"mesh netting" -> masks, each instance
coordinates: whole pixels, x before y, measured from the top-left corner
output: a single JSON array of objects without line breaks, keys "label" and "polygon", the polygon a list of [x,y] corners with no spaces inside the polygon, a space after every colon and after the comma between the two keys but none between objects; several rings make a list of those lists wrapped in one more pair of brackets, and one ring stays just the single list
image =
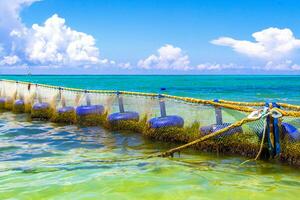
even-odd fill
[{"label": "mesh netting", "polygon": [[[21,99],[27,103],[32,105],[38,102],[46,102],[50,104],[54,110],[62,107],[69,106],[77,107],[83,105],[103,105],[107,113],[114,113],[119,112],[119,105],[118,96],[116,91],[88,91],[69,88],[63,88],[38,84],[33,84],[20,82],[6,81],[1,81],[0,94],[2,98],[12,99],[16,100]],[[235,109],[220,107],[206,103],[195,103],[174,98],[169,98],[164,98],[167,115],[176,115],[184,118],[184,127],[190,127],[197,123],[199,127],[218,125],[220,129],[245,118],[250,112],[239,111]],[[140,116],[147,116],[148,119],[161,116],[161,110],[159,102],[159,96],[154,94],[132,93],[125,92],[120,95],[122,97],[125,111],[130,111],[139,113]],[[261,119],[242,125],[242,133],[251,134],[259,136],[263,132],[264,126],[264,119]],[[299,129],[300,127],[300,118],[294,117],[283,117],[282,121],[290,124]],[[217,117],[217,113],[216,109],[221,109],[221,119]],[[253,110],[261,108],[261,106],[256,107],[251,105],[251,109]],[[235,102],[227,102],[229,105]]]}]

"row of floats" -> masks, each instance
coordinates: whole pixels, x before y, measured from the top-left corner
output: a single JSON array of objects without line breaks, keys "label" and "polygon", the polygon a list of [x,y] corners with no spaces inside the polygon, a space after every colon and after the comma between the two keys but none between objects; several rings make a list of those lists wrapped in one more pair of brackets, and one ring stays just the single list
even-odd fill
[{"label": "row of floats", "polygon": [[[12,110],[17,113],[30,112],[33,119],[38,119],[47,120],[51,119],[56,122],[61,123],[71,124],[75,122],[81,125],[91,126],[99,124],[99,122],[105,120],[113,125],[119,122],[130,121],[137,122],[141,119],[139,113],[131,111],[126,111],[124,107],[123,98],[121,92],[115,92],[118,100],[119,112],[113,113],[107,116],[105,112],[105,107],[102,105],[92,105],[88,92],[85,90],[85,105],[75,106],[67,106],[63,101],[61,107],[55,108],[46,102],[42,102],[41,98],[37,98],[37,102],[32,105],[25,102],[24,98],[20,98],[16,100],[10,97],[0,97],[0,110]],[[148,122],[150,128],[157,129],[172,127],[184,128],[184,120],[181,116],[175,115],[167,115],[165,101],[163,95],[159,94],[157,96],[160,109],[160,116],[158,117],[151,118]],[[209,134],[230,125],[230,123],[223,123],[222,118],[222,112],[220,107],[215,107],[216,120],[216,124],[201,127],[199,132],[206,134]],[[226,135],[243,132],[242,128],[240,127],[230,130],[225,133]]]},{"label": "row of floats", "polygon": [[[33,119],[38,119],[47,120],[53,118],[53,114],[56,122],[70,123],[68,124],[74,123],[74,117],[76,117],[76,120],[79,125],[93,125],[98,123],[94,120],[102,120],[105,115],[105,107],[102,105],[92,105],[90,100],[89,95],[86,95],[86,104],[78,106],[67,106],[62,102],[63,106],[56,109],[56,112],[54,109],[49,103],[39,100],[31,106],[31,104],[26,105],[24,98],[14,100],[10,97],[0,97],[0,110],[12,110],[16,113],[21,113],[30,112]],[[161,116],[150,119],[148,122],[151,128],[176,127],[182,128],[184,125],[184,120],[182,117],[175,115],[166,115],[166,109],[165,102],[162,95],[159,95],[159,100],[160,110]],[[119,112],[113,113],[108,115],[106,119],[111,124],[123,121],[139,121],[140,117],[139,113],[131,111],[125,111],[124,107],[123,98],[121,93],[117,92]]]}]

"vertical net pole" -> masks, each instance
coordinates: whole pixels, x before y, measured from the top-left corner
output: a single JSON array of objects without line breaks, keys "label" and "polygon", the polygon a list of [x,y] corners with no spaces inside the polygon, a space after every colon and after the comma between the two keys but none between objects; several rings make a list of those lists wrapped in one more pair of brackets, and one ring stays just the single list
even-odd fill
[{"label": "vertical net pole", "polygon": [[[218,125],[223,124],[222,114],[222,110],[221,107],[217,106],[215,106],[215,110],[216,124]],[[215,99],[214,102],[219,102],[218,99]]]},{"label": "vertical net pole", "polygon": [[119,111],[120,113],[124,113],[125,112],[124,107],[123,98],[118,90],[117,95],[118,99]]},{"label": "vertical net pole", "polygon": [[[279,155],[281,150],[280,143],[280,122],[278,118],[273,118],[273,122],[274,142],[275,146],[274,151],[275,151],[274,153],[275,155]],[[280,106],[275,102],[273,102],[272,105],[275,108],[280,108]]]},{"label": "vertical net pole", "polygon": [[87,106],[91,106],[91,101],[90,96],[87,90],[85,90],[86,98],[86,102]]},{"label": "vertical net pole", "polygon": [[36,83],[36,96],[38,103],[42,103],[42,99],[40,94],[38,85]]},{"label": "vertical net pole", "polygon": [[165,101],[164,100],[163,95],[159,94],[158,98],[159,97],[160,112],[161,116],[162,117],[166,117],[167,116],[166,111]]}]

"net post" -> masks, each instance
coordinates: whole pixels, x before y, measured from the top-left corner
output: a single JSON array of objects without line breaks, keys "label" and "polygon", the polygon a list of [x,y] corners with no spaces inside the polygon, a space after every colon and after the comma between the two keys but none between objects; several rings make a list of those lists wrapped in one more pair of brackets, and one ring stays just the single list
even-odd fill
[{"label": "net post", "polygon": [[[161,117],[165,117],[167,116],[166,111],[166,109],[164,97],[162,94],[158,94],[159,103],[160,107],[160,111]],[[161,91],[166,90],[166,88],[160,88]]]},{"label": "net post", "polygon": [[118,90],[117,93],[116,92],[118,100],[119,110],[120,113],[124,113],[125,112],[124,108],[123,97],[122,97],[120,92]]},{"label": "net post", "polygon": [[40,94],[39,87],[39,85],[37,84],[35,84],[36,92],[36,96],[38,103],[42,103],[42,98]]},{"label": "net post", "polygon": [[86,102],[87,106],[91,106],[91,100],[89,94],[90,93],[86,90],[84,91],[86,95]]},{"label": "net post", "polygon": [[[278,118],[274,118],[271,116],[273,119],[273,125],[274,141],[274,152],[275,156],[280,154],[281,149],[280,144],[280,130],[281,130],[280,128],[281,124],[279,119]],[[276,108],[280,108],[280,106],[275,102],[273,102],[272,105],[272,107]]]},{"label": "net post", "polygon": [[[222,110],[220,106],[215,106],[215,110],[216,124],[218,125],[223,124],[222,114]],[[219,101],[220,100],[216,99],[213,101],[218,103]]]},{"label": "net post", "polygon": [[[268,149],[269,154],[272,156],[273,149],[271,137],[272,137],[272,131],[271,133],[272,126],[271,119],[270,115],[268,115],[265,120],[266,120],[266,136],[268,137],[266,137]],[[266,102],[265,105],[265,107],[269,108],[270,110],[272,105],[273,104],[271,104],[268,102]]]},{"label": "net post", "polygon": [[59,89],[59,100],[61,101],[62,107],[66,107],[66,102],[64,98],[63,97],[63,88],[61,87],[57,88]]}]

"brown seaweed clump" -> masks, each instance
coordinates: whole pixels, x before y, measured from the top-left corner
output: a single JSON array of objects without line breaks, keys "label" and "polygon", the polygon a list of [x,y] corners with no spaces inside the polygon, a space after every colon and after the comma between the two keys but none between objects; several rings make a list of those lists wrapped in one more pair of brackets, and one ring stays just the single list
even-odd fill
[{"label": "brown seaweed clump", "polygon": [[71,111],[61,113],[59,112],[54,112],[52,117],[51,120],[53,122],[65,124],[75,124],[76,122],[76,114],[75,110],[69,110]]},{"label": "brown seaweed clump", "polygon": [[11,98],[1,98],[0,105],[0,110],[5,111],[9,111],[13,109],[13,99]]},{"label": "brown seaweed clump", "polygon": [[43,120],[47,120],[51,119],[51,118],[53,115],[53,110],[50,106],[48,107],[41,108],[37,109],[36,110],[34,106],[33,106],[31,110],[31,118],[36,119]]},{"label": "brown seaweed clump", "polygon": [[[206,152],[214,152],[220,154],[225,154],[240,155],[248,157],[255,157],[258,152],[260,147],[260,143],[259,139],[256,134],[248,132],[243,133],[237,133],[230,135],[222,136],[213,138],[199,143],[193,146],[195,149],[200,150]],[[158,140],[163,141],[169,142],[186,143],[191,142],[206,135],[199,131],[200,124],[199,122],[195,122],[189,126],[183,128],[173,127],[168,127],[155,129],[148,127],[144,133],[145,136]]]},{"label": "brown seaweed clump", "polygon": [[12,108],[13,113],[19,114],[20,113],[30,113],[31,111],[31,104],[29,103],[17,103],[15,102],[13,106],[13,110]]},{"label": "brown seaweed clump", "polygon": [[281,153],[279,157],[279,159],[283,162],[293,165],[300,166],[300,142],[297,142],[292,140],[286,136],[281,140]]},{"label": "brown seaweed clump", "polygon": [[[260,141],[256,134],[249,132],[245,132],[243,133],[235,133],[235,134],[218,137],[199,143],[195,146],[195,148],[206,152],[214,152],[218,154],[240,155],[243,156],[253,158],[256,156],[259,151],[260,145]],[[201,132],[201,137],[204,136]],[[266,147],[263,148],[266,149]]]},{"label": "brown seaweed clump", "polygon": [[148,119],[146,114],[144,117],[143,117],[139,120],[123,120],[111,122],[106,121],[105,128],[107,128],[111,130],[119,130],[130,131],[139,133],[143,133],[146,128],[148,127],[147,121]]},{"label": "brown seaweed clump", "polygon": [[109,113],[105,112],[102,114],[97,114],[99,113],[93,114],[81,115],[77,115],[76,118],[76,120],[79,126],[94,126],[103,125],[107,123],[106,121],[107,115]]},{"label": "brown seaweed clump", "polygon": [[191,126],[183,127],[185,128],[175,127],[170,127],[156,128],[152,128],[148,125],[146,129],[144,130],[143,134],[148,137],[154,139],[162,141],[171,142],[176,142],[185,143],[199,138],[200,136],[199,131],[200,123],[198,122],[194,122]]}]

